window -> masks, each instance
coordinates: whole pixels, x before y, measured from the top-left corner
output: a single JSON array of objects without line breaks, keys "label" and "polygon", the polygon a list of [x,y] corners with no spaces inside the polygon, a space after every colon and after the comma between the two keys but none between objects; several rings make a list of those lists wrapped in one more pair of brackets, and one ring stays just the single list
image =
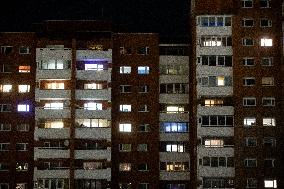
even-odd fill
[{"label": "window", "polygon": [[30,85],[19,85],[18,88],[18,92],[21,93],[25,93],[30,92]]},{"label": "window", "polygon": [[28,169],[28,163],[24,163],[20,162],[22,163],[16,163],[16,171],[27,171]]},{"label": "window", "polygon": [[0,172],[3,171],[8,171],[9,169],[9,163],[0,162]]},{"label": "window", "polygon": [[5,85],[0,85],[0,92],[6,93],[11,92],[12,92],[12,85],[8,84],[3,84]]},{"label": "window", "polygon": [[205,87],[217,87],[228,86],[232,86],[232,77],[230,76],[208,76],[199,78],[198,79],[199,84],[200,84]]},{"label": "window", "polygon": [[242,7],[245,8],[252,8],[253,6],[253,0],[242,0]]},{"label": "window", "polygon": [[160,122],[160,132],[173,133],[177,133],[175,132],[180,133],[187,132],[189,131],[189,127],[187,122]]},{"label": "window", "polygon": [[21,124],[17,124],[17,131],[21,131],[25,132],[29,131],[29,127],[30,125],[26,123],[19,123]]},{"label": "window", "polygon": [[265,97],[263,98],[262,99],[262,105],[265,106],[275,106],[275,98],[273,97]]},{"label": "window", "polygon": [[120,112],[131,112],[131,105],[122,104],[121,106],[120,104],[120,110],[119,108]]},{"label": "window", "polygon": [[232,56],[218,55],[202,55],[196,59],[198,60],[198,63],[201,63],[204,67],[204,65],[209,66],[220,66],[231,67],[232,65]]},{"label": "window", "polygon": [[27,187],[27,183],[17,183],[16,185],[16,189],[29,189]]},{"label": "window", "polygon": [[141,105],[140,105],[138,109],[138,112],[148,112],[149,110],[148,111],[148,106],[145,104]]},{"label": "window", "polygon": [[131,163],[120,163],[119,166],[119,171],[131,171]]},{"label": "window", "polygon": [[131,55],[132,53],[132,48],[130,47],[120,47],[119,51],[120,49],[120,54],[124,54]]},{"label": "window", "polygon": [[252,19],[248,19],[246,18],[242,20],[242,26],[245,27],[253,27],[254,25],[254,20]]},{"label": "window", "polygon": [[131,93],[131,85],[120,85],[120,92],[123,93]]},{"label": "window", "polygon": [[180,106],[176,105],[178,106],[167,106],[166,109],[166,113],[182,113],[186,110],[184,110],[184,106]]},{"label": "window", "polygon": [[17,109],[18,112],[29,112],[30,108],[30,106],[26,104],[18,104]]},{"label": "window", "polygon": [[10,145],[10,143],[0,143],[0,151],[9,151]]},{"label": "window", "polygon": [[147,183],[139,183],[138,185],[138,189],[149,189],[149,184]]},{"label": "window", "polygon": [[16,143],[16,147],[17,151],[27,151],[28,149],[28,143]]},{"label": "window", "polygon": [[246,158],[244,161],[245,168],[246,167],[256,167],[257,165],[257,160],[254,158]]},{"label": "window", "polygon": [[253,46],[254,44],[254,42],[252,38],[243,38],[242,41],[242,45],[245,46]]},{"label": "window", "polygon": [[120,74],[130,74],[131,72],[131,67],[129,66],[120,66]]},{"label": "window", "polygon": [[212,115],[208,116],[202,116],[200,122],[201,120],[201,126],[204,127],[228,127],[233,126],[233,116],[225,115]]},{"label": "window", "polygon": [[275,159],[265,159],[264,162],[264,167],[267,168],[271,168],[275,167]]},{"label": "window", "polygon": [[224,147],[224,140],[220,139],[205,139],[204,142],[204,146],[207,147]]},{"label": "window", "polygon": [[205,99],[204,104],[204,106],[223,106],[223,102],[224,103],[222,99]]},{"label": "window", "polygon": [[263,140],[263,145],[266,147],[275,147],[276,145],[276,139],[272,137],[264,137]]},{"label": "window", "polygon": [[88,102],[90,103],[84,103],[84,109],[87,110],[102,110],[102,103]]},{"label": "window", "polygon": [[29,48],[30,47],[22,46],[20,47],[19,48],[19,54],[29,54],[30,53]]},{"label": "window", "polygon": [[262,77],[262,86],[274,86],[274,77]]},{"label": "window", "polygon": [[201,37],[198,41],[200,46],[203,47],[208,47],[225,46],[232,46],[232,40],[231,36],[201,36]]},{"label": "window", "polygon": [[[66,184],[64,187],[64,179],[58,179],[54,178],[52,179],[38,179],[37,183],[36,181],[35,184],[35,188],[42,188],[47,189],[52,188],[61,189],[66,188]],[[81,185],[79,186],[88,186],[89,189],[90,183],[91,182],[81,182]],[[82,187],[82,189],[87,189],[87,187]],[[75,182],[77,181],[76,179]],[[84,179],[83,181],[85,181]],[[87,179],[86,181],[88,181]]]},{"label": "window", "polygon": [[[81,127],[110,127],[111,121],[106,119],[99,119],[93,118],[95,119],[89,118],[91,119],[76,119],[76,124]],[[47,122],[50,123],[52,123],[50,124],[55,126],[49,128],[63,128],[64,122],[60,120],[60,121]]]},{"label": "window", "polygon": [[131,132],[131,126],[133,126],[129,123],[120,123],[119,126],[119,131],[122,132]]},{"label": "window", "polygon": [[5,123],[0,123],[0,131],[11,131],[11,124]]},{"label": "window", "polygon": [[256,106],[256,98],[252,97],[247,97],[243,98],[243,106]]},{"label": "window", "polygon": [[255,126],[256,124],[256,118],[254,117],[245,117],[244,120],[244,126],[247,127]]},{"label": "window", "polygon": [[1,64],[0,67],[0,73],[12,73],[14,70],[14,66],[5,64]]},{"label": "window", "polygon": [[265,118],[263,118],[263,126],[276,126],[275,119],[276,118],[267,117]]},{"label": "window", "polygon": [[63,109],[63,103],[57,102],[52,102],[50,103],[45,103],[44,108],[45,109]]},{"label": "window", "polygon": [[223,16],[219,15],[221,16],[203,16],[197,17],[198,20],[197,21],[199,26],[204,27],[218,27],[227,26],[231,26],[231,17],[229,16]]},{"label": "window", "polygon": [[13,47],[14,46],[1,46],[1,54],[3,54],[7,55],[12,53]]},{"label": "window", "polygon": [[172,64],[172,62],[168,62],[165,64],[166,63],[160,64],[160,74],[163,75],[187,75],[188,73],[188,65],[180,64]]},{"label": "window", "polygon": [[11,112],[12,110],[12,108],[11,104],[0,104],[0,112]]},{"label": "window", "polygon": [[119,189],[132,189],[131,184],[132,183],[119,183]]},{"label": "window", "polygon": [[182,143],[178,144],[180,143],[177,143],[173,144],[166,144],[166,152],[185,152],[185,145]]},{"label": "window", "polygon": [[149,132],[150,130],[150,125],[148,124],[139,124],[138,131],[141,132]]},{"label": "window", "polygon": [[271,20],[264,18],[262,19],[260,19],[260,27],[272,27],[272,20]]},{"label": "window", "polygon": [[0,183],[0,189],[9,189],[9,183]]},{"label": "window", "polygon": [[65,84],[64,83],[60,83],[55,82],[51,83],[46,83],[45,85],[45,89],[64,89]]},{"label": "window", "polygon": [[199,165],[203,166],[218,167],[233,167],[234,165],[234,157],[204,157],[201,159],[199,159]]},{"label": "window", "polygon": [[242,64],[245,66],[254,66],[254,58],[250,57],[245,57],[244,59],[243,57]]},{"label": "window", "polygon": [[257,145],[257,139],[254,137],[246,137],[245,140],[245,145],[248,147],[256,147]]},{"label": "window", "polygon": [[70,66],[67,64],[70,64],[70,60],[68,61],[60,60],[50,59],[46,61],[41,61],[38,66],[41,70],[61,70],[65,68],[65,66]]},{"label": "window", "polygon": [[88,89],[93,90],[91,89],[98,90],[103,89],[103,84],[101,83],[87,83],[89,84],[84,84],[84,89]]},{"label": "window", "polygon": [[185,184],[167,184],[167,188],[165,189],[185,189]]},{"label": "window", "polygon": [[160,93],[162,94],[166,93],[164,94],[188,94],[189,88],[188,89],[188,84],[186,83],[168,83],[166,84],[160,84]]},{"label": "window", "polygon": [[137,165],[137,170],[140,171],[147,171],[148,170],[148,166],[147,163],[141,163]]},{"label": "window", "polygon": [[149,47],[140,47],[138,48],[137,49],[137,54],[142,55],[148,55],[149,53]]},{"label": "window", "polygon": [[148,151],[148,144],[138,144],[137,147],[137,151],[144,152]]},{"label": "window", "polygon": [[267,188],[277,188],[277,180],[267,179],[265,179],[264,182],[264,187]]},{"label": "window", "polygon": [[131,150],[131,144],[119,144],[119,151],[122,152],[130,152]]},{"label": "window", "polygon": [[140,85],[139,88],[139,93],[145,93],[149,92],[149,86],[147,85]]},{"label": "window", "polygon": [[31,66],[19,66],[18,68],[18,72],[21,73],[30,73],[31,70]]},{"label": "window", "polygon": [[261,41],[261,46],[272,46],[272,39],[262,38]]},{"label": "window", "polygon": [[246,86],[254,86],[255,84],[255,78],[243,78],[243,85]]},{"label": "window", "polygon": [[261,0],[259,1],[260,3],[260,8],[271,8],[270,2],[271,4],[270,0]]},{"label": "window", "polygon": [[255,178],[249,178],[248,177],[247,182],[246,188],[257,188],[257,179]]},{"label": "window", "polygon": [[[89,62],[87,63],[83,62],[86,64],[84,64],[85,68],[84,67],[85,70],[100,71],[104,70],[104,65],[102,64],[95,64],[90,62],[89,64]],[[66,65],[67,63],[67,65],[71,63],[67,62],[65,62]]]},{"label": "window", "polygon": [[272,66],[273,64],[273,58],[271,57],[265,57],[261,58],[261,65],[264,66]]},{"label": "window", "polygon": [[160,170],[169,171],[167,172],[172,172],[187,171],[189,168],[189,163],[187,162],[160,162]]},{"label": "window", "polygon": [[145,74],[149,74],[149,66],[138,66],[138,74],[142,74],[141,75]]}]

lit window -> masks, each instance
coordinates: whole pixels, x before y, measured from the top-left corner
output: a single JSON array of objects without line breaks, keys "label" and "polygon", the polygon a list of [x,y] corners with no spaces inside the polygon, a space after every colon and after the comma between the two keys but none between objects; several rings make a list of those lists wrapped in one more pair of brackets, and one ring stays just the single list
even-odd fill
[{"label": "lit window", "polygon": [[90,70],[99,71],[103,70],[103,64],[85,64],[85,70]]},{"label": "lit window", "polygon": [[256,106],[256,98],[252,97],[245,97],[247,98],[243,98],[243,106]]},{"label": "lit window", "polygon": [[166,147],[166,152],[185,152],[185,148],[184,144],[167,144]]},{"label": "lit window", "polygon": [[129,66],[120,66],[120,74],[130,74],[131,72],[131,67]]},{"label": "lit window", "polygon": [[128,123],[120,123],[119,126],[119,131],[122,132],[131,132],[131,127],[132,125]]},{"label": "lit window", "polygon": [[244,126],[247,127],[255,126],[256,124],[256,118],[254,117],[248,117],[244,118]]},{"label": "lit window", "polygon": [[218,77],[217,78],[217,85],[220,86],[225,86],[225,77],[224,76],[220,76]]},{"label": "lit window", "polygon": [[205,99],[205,103],[204,106],[223,106],[224,101],[221,99]]},{"label": "lit window", "polygon": [[87,84],[84,84],[84,89],[97,89],[95,90],[103,89],[103,84],[99,83],[91,83]]},{"label": "lit window", "polygon": [[253,27],[254,25],[254,20],[252,19],[246,19],[246,18],[242,20],[242,26],[245,27]]},{"label": "lit window", "polygon": [[138,66],[138,74],[149,74],[149,66]]},{"label": "lit window", "polygon": [[262,86],[274,86],[274,78],[272,77],[262,77]]},{"label": "lit window", "polygon": [[243,38],[242,41],[242,45],[245,46],[253,46],[254,44],[254,42],[252,38]]},{"label": "lit window", "polygon": [[16,185],[16,189],[28,189],[27,184],[28,183],[17,183]]},{"label": "lit window", "polygon": [[253,0],[242,0],[242,7],[245,8],[252,8],[253,6]]},{"label": "lit window", "polygon": [[55,102],[53,103],[45,103],[44,108],[45,109],[63,109],[63,103],[59,103]]},{"label": "lit window", "polygon": [[202,16],[197,18],[198,19],[197,21],[199,25],[199,26],[204,27],[218,27],[227,26],[231,26],[231,17],[227,16],[223,17],[224,16],[209,16],[211,17],[206,16]]},{"label": "lit window", "polygon": [[266,98],[262,98],[262,105],[265,106],[275,106],[275,98],[273,97],[264,97]]},{"label": "lit window", "polygon": [[180,106],[167,106],[166,108],[166,112],[169,113],[179,113],[184,112],[184,107]]},{"label": "lit window", "polygon": [[64,83],[60,83],[54,82],[52,83],[46,83],[45,85],[45,89],[64,89]]},{"label": "lit window", "polygon": [[29,66],[19,66],[18,69],[19,69],[19,73],[30,73],[31,69],[31,67]]},{"label": "lit window", "polygon": [[110,121],[106,119],[76,119],[76,123],[78,127],[110,127],[111,121]]},{"label": "lit window", "polygon": [[272,39],[262,38],[261,41],[261,46],[272,46]]},{"label": "lit window", "polygon": [[119,151],[124,152],[130,152],[131,150],[131,144],[119,144]]},{"label": "lit window", "polygon": [[27,171],[28,169],[28,163],[16,163],[16,171]]},{"label": "lit window", "polygon": [[188,132],[188,123],[186,122],[160,122],[160,132],[174,132],[172,133],[179,132]]},{"label": "lit window", "polygon": [[124,105],[120,105],[120,111],[123,112],[131,112],[131,105],[122,104]]},{"label": "lit window", "polygon": [[131,163],[120,163],[119,166],[119,171],[131,171]]},{"label": "lit window", "polygon": [[19,85],[18,88],[18,92],[21,93],[25,93],[30,92],[30,85]]},{"label": "lit window", "polygon": [[29,112],[29,105],[25,104],[19,104],[17,107],[18,112]]},{"label": "lit window", "polygon": [[224,141],[221,139],[205,139],[204,144],[205,147],[224,147]]},{"label": "lit window", "polygon": [[46,61],[41,61],[39,65],[39,68],[45,70],[60,70],[64,68],[64,62],[66,65],[68,61],[58,60],[50,59]]},{"label": "lit window", "polygon": [[272,27],[272,20],[266,19],[264,18],[260,20],[260,26],[263,27]]},{"label": "lit window", "polygon": [[19,54],[29,54],[30,53],[29,48],[30,47],[22,46],[20,47],[19,48]]},{"label": "lit window", "polygon": [[277,180],[274,180],[270,179],[272,180],[266,179],[264,181],[264,187],[267,188],[277,188]]},{"label": "lit window", "polygon": [[63,128],[64,126],[64,125],[63,121],[48,121],[44,123],[44,128]]},{"label": "lit window", "polygon": [[84,103],[84,109],[87,110],[102,110],[102,103],[98,103],[90,102],[88,103]]},{"label": "lit window", "polygon": [[12,85],[8,84],[4,85],[0,85],[0,92],[5,92],[3,93],[12,92]]},{"label": "lit window", "polygon": [[267,117],[265,118],[263,118],[263,126],[276,126],[275,119],[276,118]]}]

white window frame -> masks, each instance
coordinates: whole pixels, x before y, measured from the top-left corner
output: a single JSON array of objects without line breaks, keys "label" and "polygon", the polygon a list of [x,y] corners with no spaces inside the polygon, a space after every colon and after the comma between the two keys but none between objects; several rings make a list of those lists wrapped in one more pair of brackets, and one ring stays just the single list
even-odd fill
[{"label": "white window frame", "polygon": [[[6,131],[11,131],[11,124],[7,123],[0,123],[0,131]],[[5,126],[6,128],[8,125],[9,129],[7,130],[6,129],[4,130]]]},{"label": "white window frame", "polygon": [[17,107],[17,111],[20,112],[29,112],[30,110],[30,105],[26,104],[18,104]]},{"label": "white window frame", "polygon": [[[30,54],[30,50],[29,47],[25,46],[20,46],[19,49],[19,54]],[[23,52],[23,50],[24,50],[24,51]]]},{"label": "white window frame", "polygon": [[[131,93],[131,91],[132,85],[120,85],[120,93]],[[125,88],[126,87],[130,87],[130,91],[126,91]]]},{"label": "white window frame", "polygon": [[119,171],[122,172],[127,172],[131,171],[132,167],[131,163],[119,163]]},{"label": "white window frame", "polygon": [[[242,21],[242,27],[254,27],[254,20],[251,18],[243,18]],[[248,22],[249,22],[252,21],[252,25],[248,25],[247,21]]]},{"label": "white window frame", "polygon": [[244,120],[244,127],[249,127],[256,126],[256,118],[254,117],[245,117]]},{"label": "white window frame", "polygon": [[[265,18],[261,18],[260,21],[260,27],[272,27],[272,20]],[[268,23],[266,24],[262,23],[265,22],[264,21]]]},{"label": "white window frame", "polygon": [[[256,106],[256,98],[254,97],[244,97],[243,100],[243,106],[249,107],[252,106]],[[254,100],[255,103],[252,105],[248,104],[249,99],[250,100]]]},{"label": "white window frame", "polygon": [[86,102],[88,103],[84,103],[84,109],[87,110],[103,110],[103,104],[102,103],[92,102]]},{"label": "white window frame", "polygon": [[[256,82],[254,77],[244,77],[243,80],[243,85],[246,86],[255,86]],[[254,84],[248,84],[250,80],[253,80],[254,82]]]},{"label": "white window frame", "polygon": [[121,104],[119,108],[120,112],[131,112],[131,105],[129,104]]},{"label": "white window frame", "polygon": [[[261,81],[262,85],[263,86],[274,86],[274,77],[262,77],[262,83]],[[269,83],[267,84],[263,82],[266,78],[268,80],[269,78]]]},{"label": "white window frame", "polygon": [[[257,139],[254,137],[246,137],[245,139],[245,143],[247,147],[256,147],[257,145]],[[255,145],[251,145],[250,139],[251,140],[255,141]]]},{"label": "white window frame", "polygon": [[132,130],[132,124],[130,123],[119,123],[119,132],[131,132]]},{"label": "white window frame", "polygon": [[2,84],[1,83],[0,88],[1,93],[8,93],[12,92],[13,86],[10,84]]},{"label": "white window frame", "polygon": [[[10,143],[0,143],[0,151],[9,151],[10,145]],[[4,146],[7,145],[8,146],[8,150],[7,150],[2,146]]]},{"label": "white window frame", "polygon": [[263,47],[272,47],[273,45],[273,39],[271,38],[261,38],[260,42],[260,46]]},{"label": "white window frame", "polygon": [[122,74],[131,74],[131,66],[120,66],[120,70],[119,73]]},{"label": "white window frame", "polygon": [[266,2],[266,6],[261,6],[261,2],[260,4],[260,8],[271,8],[271,0],[259,0],[261,1],[265,1]]},{"label": "white window frame", "polygon": [[[245,46],[254,46],[254,42],[253,38],[242,38],[242,45]],[[251,42],[252,42],[252,44],[248,43]]]},{"label": "white window frame", "polygon": [[[261,65],[264,66],[273,66],[273,58],[271,57],[262,57],[261,60]],[[268,62],[268,64],[264,64],[264,62]]]},{"label": "white window frame", "polygon": [[21,150],[16,150],[19,151],[28,151],[28,143],[16,143],[16,147],[18,145],[22,145],[24,148]]},{"label": "white window frame", "polygon": [[18,85],[18,92],[21,93],[26,93],[30,92],[30,85]]},{"label": "white window frame", "polygon": [[30,127],[30,125],[26,123],[21,123],[17,124],[17,131],[19,131],[28,132]]},{"label": "white window frame", "polygon": [[[242,0],[242,8],[253,8],[253,0]],[[246,5],[247,2],[252,2],[251,6]]]},{"label": "white window frame", "polygon": [[[275,106],[275,98],[273,97],[263,97],[262,100],[262,105],[265,106]],[[265,105],[264,101],[271,102],[266,104]]]},{"label": "white window frame", "polygon": [[277,180],[275,179],[265,179],[264,182],[264,188],[277,188]]},{"label": "white window frame", "polygon": [[[255,158],[246,158],[244,161],[245,168],[246,167],[257,167],[257,159]],[[252,163],[253,161],[253,165],[249,165]]]},{"label": "white window frame", "polygon": [[138,75],[145,75],[149,74],[150,70],[149,66],[139,66],[138,65],[137,70]]},{"label": "white window frame", "polygon": [[264,117],[263,120],[263,126],[276,126],[276,119],[273,117]]},{"label": "white window frame", "polygon": [[119,144],[119,151],[122,152],[131,152],[132,145],[129,143],[125,144]]},{"label": "white window frame", "polygon": [[[252,57],[244,57],[242,60],[243,66],[254,66],[255,64],[255,59]],[[249,63],[252,59],[253,65],[248,64],[248,61]]]}]

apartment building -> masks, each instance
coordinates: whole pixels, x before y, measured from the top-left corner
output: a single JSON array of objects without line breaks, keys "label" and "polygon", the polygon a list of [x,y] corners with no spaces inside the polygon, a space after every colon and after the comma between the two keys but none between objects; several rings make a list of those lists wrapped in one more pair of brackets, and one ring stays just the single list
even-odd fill
[{"label": "apartment building", "polygon": [[48,21],[35,25],[35,32],[0,32],[0,189],[40,189],[142,189],[237,188],[283,188],[283,141],[282,136],[283,94],[283,70],[281,18],[281,1],[247,0],[235,1],[204,0],[191,2],[190,17],[191,25],[191,43],[188,39],[177,41],[164,40],[156,33],[120,33],[107,21]]}]

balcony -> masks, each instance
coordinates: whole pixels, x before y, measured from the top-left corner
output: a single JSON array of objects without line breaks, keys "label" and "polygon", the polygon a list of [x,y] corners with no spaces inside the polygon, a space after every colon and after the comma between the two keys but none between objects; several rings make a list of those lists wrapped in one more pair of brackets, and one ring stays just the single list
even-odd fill
[{"label": "balcony", "polygon": [[76,128],[75,131],[75,138],[84,139],[95,139],[99,140],[102,139],[106,139],[110,141],[111,139],[111,128],[109,127],[100,127],[102,128],[96,127],[98,128]]},{"label": "balcony", "polygon": [[57,59],[64,60],[71,60],[72,58],[72,53],[71,49],[65,48],[58,49],[50,48],[37,48],[36,51],[36,61],[38,62],[46,60],[54,59],[57,60]]},{"label": "balcony", "polygon": [[165,121],[180,122],[187,122],[189,120],[189,116],[188,112],[171,113],[162,112],[160,112],[159,120],[161,121]]},{"label": "balcony", "polygon": [[35,97],[36,101],[43,100],[50,100],[54,99],[59,100],[63,100],[70,99],[71,97],[71,91],[69,90],[46,90],[36,89],[35,92]]},{"label": "balcony", "polygon": [[107,161],[111,161],[111,148],[109,147],[105,150],[75,150],[75,159],[88,159],[86,160],[93,159],[107,159]]},{"label": "balcony", "polygon": [[75,170],[75,179],[107,179],[109,182],[111,179],[111,169],[109,168],[105,169],[89,170]]},{"label": "balcony", "polygon": [[107,51],[93,50],[77,50],[76,53],[77,60],[92,59],[97,59],[108,60],[108,62],[111,62],[112,60],[112,49],[108,49]]},{"label": "balcony", "polygon": [[99,118],[105,119],[109,119],[110,121],[111,117],[111,109],[109,108],[105,110],[92,110],[80,109],[76,109],[75,115],[77,119],[92,118],[96,119],[94,118],[101,119]]},{"label": "balcony", "polygon": [[227,46],[223,47],[223,46],[205,47],[200,47],[198,44],[196,47],[196,53],[198,56],[201,55],[216,55],[216,53],[222,55],[233,55],[233,50],[231,46]]},{"label": "balcony", "polygon": [[79,100],[111,100],[111,88],[107,89],[97,90],[76,90],[76,99]]},{"label": "balcony", "polygon": [[199,176],[202,177],[234,177],[235,175],[235,168],[233,167],[215,167],[199,166],[198,168]]},{"label": "balcony", "polygon": [[161,103],[174,104],[187,104],[189,100],[189,95],[187,94],[160,94],[159,98],[159,102]]},{"label": "balcony", "polygon": [[233,76],[233,69],[232,67],[216,66],[211,66],[198,64],[196,68],[196,71],[198,75],[208,76],[212,75],[219,76]]},{"label": "balcony", "polygon": [[197,153],[199,157],[197,158],[200,158],[206,156],[214,156],[219,157],[234,156],[234,148],[233,146],[217,147],[207,147],[199,145],[197,149]]},{"label": "balcony", "polygon": [[47,178],[69,178],[70,171],[68,170],[37,170],[36,166],[34,169],[34,180],[38,179],[36,178],[42,178],[40,179]]},{"label": "balcony", "polygon": [[40,159],[49,159],[66,158],[70,158],[70,152],[69,150],[57,149],[51,148],[53,149],[45,148],[35,147],[34,150],[34,158],[35,160]]},{"label": "balcony", "polygon": [[160,171],[160,180],[177,180],[175,181],[184,180],[188,180],[190,179],[190,175],[189,171],[181,172],[174,172]]},{"label": "balcony", "polygon": [[187,75],[160,75],[160,78],[159,79],[160,83],[188,83],[189,81],[189,76]]},{"label": "balcony", "polygon": [[76,73],[76,78],[79,80],[91,80],[102,81],[106,81],[110,82],[111,80],[111,69],[107,69],[109,70],[98,70],[100,71],[94,70],[77,70]]},{"label": "balcony", "polygon": [[189,63],[189,57],[187,56],[182,56],[166,55],[160,55],[159,58],[159,62],[160,66],[162,64],[170,65],[168,64],[176,64],[174,65],[179,64],[188,65]]},{"label": "balcony", "polygon": [[234,136],[234,127],[201,127],[200,124],[197,128],[197,134],[200,136],[221,136],[219,137],[226,136]]},{"label": "balcony", "polygon": [[69,138],[70,134],[70,129],[68,128],[41,128],[35,127],[34,135],[34,139],[37,140],[40,138],[43,139],[65,139]]},{"label": "balcony", "polygon": [[177,162],[179,161],[184,162],[189,161],[189,153],[179,152],[161,152],[159,153],[160,155],[160,162]]},{"label": "balcony", "polygon": [[40,79],[60,79],[64,80],[63,79],[67,80],[71,79],[71,70],[69,69],[61,69],[55,70],[57,69],[51,70],[41,70],[37,69],[36,72],[36,80],[38,81]]},{"label": "balcony", "polygon": [[204,35],[231,35],[232,33],[232,28],[231,26],[215,27],[203,27],[197,26],[196,28],[196,32],[199,36]]},{"label": "balcony", "polygon": [[222,96],[220,97],[225,96],[232,96],[233,94],[233,87],[231,86],[212,87],[203,87],[199,85],[197,85],[197,96],[216,96],[214,97]]},{"label": "balcony", "polygon": [[35,112],[35,118],[38,119],[44,119],[51,118],[55,119],[59,118],[57,119],[64,118],[69,118],[71,117],[70,110],[69,108],[63,109],[45,109],[42,107],[36,107]]},{"label": "balcony", "polygon": [[160,133],[160,141],[188,141],[189,139],[189,134],[188,132],[186,133]]},{"label": "balcony", "polygon": [[197,114],[200,115],[234,115],[234,107],[232,106],[204,106],[198,105],[197,110]]}]

